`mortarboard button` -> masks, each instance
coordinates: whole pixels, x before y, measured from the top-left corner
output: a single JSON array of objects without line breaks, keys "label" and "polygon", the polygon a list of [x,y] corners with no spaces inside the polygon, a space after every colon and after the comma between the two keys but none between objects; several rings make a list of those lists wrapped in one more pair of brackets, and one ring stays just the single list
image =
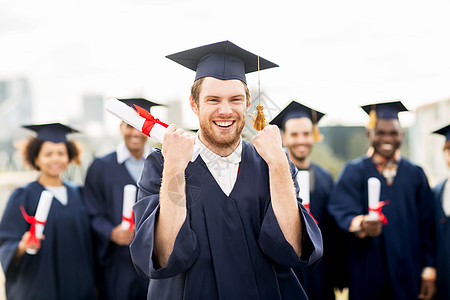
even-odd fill
[{"label": "mortarboard button", "polygon": [[[229,41],[224,41],[183,51],[166,56],[168,58],[196,72],[195,80],[205,77],[213,77],[222,80],[238,79],[246,83],[246,79],[245,74],[251,72],[258,71],[258,56],[237,46]],[[259,70],[262,70],[274,67],[278,67],[278,65],[263,58],[259,57]]]},{"label": "mortarboard button", "polygon": [[56,143],[63,143],[67,141],[66,134],[80,132],[68,126],[58,123],[46,123],[48,124],[24,125],[22,127],[36,132],[39,139],[43,141],[48,141]]}]

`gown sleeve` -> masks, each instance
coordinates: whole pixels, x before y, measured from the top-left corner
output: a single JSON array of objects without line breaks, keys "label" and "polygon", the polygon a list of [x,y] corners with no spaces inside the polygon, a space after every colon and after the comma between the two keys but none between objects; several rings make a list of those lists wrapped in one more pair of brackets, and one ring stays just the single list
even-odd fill
[{"label": "gown sleeve", "polygon": [[186,218],[175,240],[173,251],[170,256],[166,267],[160,268],[153,256],[154,250],[155,227],[159,212],[159,195],[161,184],[161,180],[163,165],[162,155],[159,149],[153,149],[146,160],[144,168],[139,184],[138,202],[133,206],[136,227],[134,240],[130,246],[130,250],[133,262],[139,274],[154,279],[158,279],[171,277],[187,271],[193,264],[198,256],[199,250],[196,235],[192,230],[190,224],[190,214],[188,209]]},{"label": "gown sleeve", "polygon": [[[302,255],[299,257],[290,243],[286,240],[273,211],[271,202],[269,205],[262,223],[261,230],[258,242],[263,252],[277,263],[283,266],[302,269],[319,261],[323,253],[323,244],[320,230],[314,220],[301,203],[301,199],[297,196],[298,207],[303,229]],[[298,195],[299,187],[295,179],[297,174],[297,169],[290,161],[291,174],[296,190],[296,195]]]},{"label": "gown sleeve", "polygon": [[328,208],[330,213],[334,218],[338,225],[343,231],[348,232],[352,219],[358,215],[365,214],[364,209],[360,204],[364,202],[361,198],[365,196],[360,192],[364,190],[364,177],[361,171],[353,164],[349,163],[344,168],[338,179],[331,195]]},{"label": "gown sleeve", "polygon": [[[29,230],[30,225],[25,221],[20,210],[20,205],[24,205],[26,208],[27,191],[23,188],[19,188],[14,191],[8,201],[2,218],[0,224],[0,261],[5,274],[8,277],[13,274],[19,269],[20,261],[14,261],[14,255],[15,253],[24,233]],[[34,212],[27,211],[27,214],[34,215]]]},{"label": "gown sleeve", "polygon": [[96,240],[96,251],[102,264],[106,264],[106,259],[110,257],[109,253],[113,245],[110,239],[111,233],[114,227],[114,226],[108,218],[107,213],[105,209],[108,205],[105,192],[105,183],[103,179],[108,178],[107,167],[103,166],[101,161],[97,159],[92,164],[87,173],[84,190],[84,200],[90,219],[91,226],[95,234]]}]

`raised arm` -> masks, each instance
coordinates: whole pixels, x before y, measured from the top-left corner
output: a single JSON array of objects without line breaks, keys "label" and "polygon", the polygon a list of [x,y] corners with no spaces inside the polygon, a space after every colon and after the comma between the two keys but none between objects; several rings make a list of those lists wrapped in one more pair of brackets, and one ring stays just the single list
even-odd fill
[{"label": "raised arm", "polygon": [[269,172],[270,192],[272,207],[278,223],[282,231],[285,238],[300,257],[302,253],[302,236],[303,228],[296,196],[294,184],[287,157],[282,147],[281,138],[278,127],[271,125],[266,127],[253,138],[252,143],[260,155],[268,164]]},{"label": "raised arm", "polygon": [[181,227],[185,221],[187,213],[186,204],[185,183],[185,170],[192,156],[194,141],[190,136],[181,129],[176,129],[176,125],[170,124],[166,131],[162,148],[162,153],[164,160],[164,165],[162,175],[162,181],[160,193],[160,210],[155,229],[155,239],[154,254],[160,267],[165,267],[173,250],[176,237]]}]

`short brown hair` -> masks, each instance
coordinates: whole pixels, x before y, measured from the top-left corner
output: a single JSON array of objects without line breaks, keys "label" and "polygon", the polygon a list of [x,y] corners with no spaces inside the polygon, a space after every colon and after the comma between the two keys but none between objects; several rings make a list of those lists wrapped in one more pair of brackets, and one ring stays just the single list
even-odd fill
[{"label": "short brown hair", "polygon": [[[203,82],[205,77],[203,77],[196,80],[191,87],[191,95],[194,101],[198,106],[199,103],[199,98],[200,94],[201,86]],[[245,91],[247,106],[248,106],[250,99],[251,95],[247,85],[243,81]]]},{"label": "short brown hair", "polygon": [[[36,137],[32,137],[27,140],[24,146],[23,153],[23,157],[25,164],[29,165],[31,168],[39,171],[40,169],[35,163],[35,161],[38,156],[44,142],[40,139]],[[72,141],[66,141],[65,143],[68,152],[69,162],[73,162],[78,165],[81,164],[81,148],[76,142]]]}]

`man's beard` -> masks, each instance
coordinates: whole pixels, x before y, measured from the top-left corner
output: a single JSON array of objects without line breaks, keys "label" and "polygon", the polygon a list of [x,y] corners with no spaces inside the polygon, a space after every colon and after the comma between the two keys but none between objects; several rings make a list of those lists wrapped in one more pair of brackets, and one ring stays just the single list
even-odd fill
[{"label": "man's beard", "polygon": [[233,131],[228,134],[226,138],[221,138],[216,135],[213,128],[210,126],[204,126],[200,125],[201,136],[208,145],[212,148],[214,148],[210,150],[218,149],[216,150],[228,149],[236,144],[236,142],[240,140],[240,136],[245,125],[245,119],[241,122],[237,122],[233,125],[237,127]]}]

